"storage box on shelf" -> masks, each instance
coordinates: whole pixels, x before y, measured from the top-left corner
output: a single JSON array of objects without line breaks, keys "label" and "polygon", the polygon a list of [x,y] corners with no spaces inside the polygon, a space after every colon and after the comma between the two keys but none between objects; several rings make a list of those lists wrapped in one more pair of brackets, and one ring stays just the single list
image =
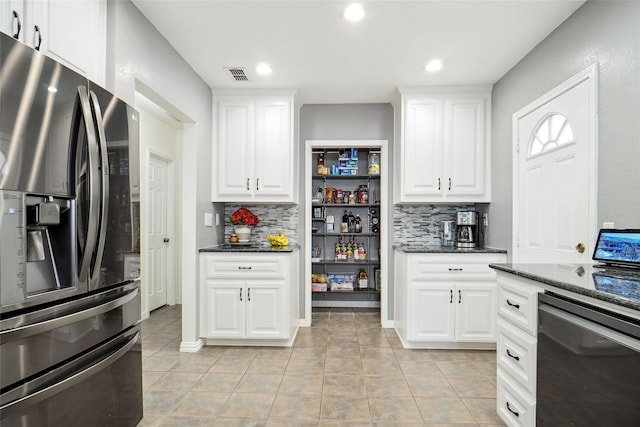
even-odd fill
[{"label": "storage box on shelf", "polygon": [[354,149],[314,150],[313,155],[314,166],[317,166],[312,177],[312,269],[313,277],[327,276],[328,286],[312,285],[315,300],[328,298],[327,293],[356,293],[369,295],[369,299],[379,302],[379,290],[375,281],[376,273],[380,268],[380,231],[379,227],[380,209],[380,153],[377,149]]},{"label": "storage box on shelf", "polygon": [[494,348],[496,337],[496,273],[487,266],[491,263],[505,262],[505,254],[480,253],[476,254],[418,253],[406,253],[397,249],[395,256],[396,322],[396,330],[406,348]]}]

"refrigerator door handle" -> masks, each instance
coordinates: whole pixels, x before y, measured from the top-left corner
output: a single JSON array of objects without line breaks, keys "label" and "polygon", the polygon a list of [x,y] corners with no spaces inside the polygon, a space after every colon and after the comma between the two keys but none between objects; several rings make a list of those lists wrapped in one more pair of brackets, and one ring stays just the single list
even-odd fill
[{"label": "refrigerator door handle", "polygon": [[98,146],[96,139],[95,131],[87,89],[83,86],[79,86],[78,91],[83,119],[85,125],[88,157],[89,201],[89,206],[87,232],[85,247],[83,248],[82,259],[80,263],[79,278],[80,282],[88,282],[90,278],[90,273],[91,263],[96,246],[98,230],[98,223],[99,215],[97,210],[100,202],[100,196],[99,192],[96,188],[97,184],[96,173],[99,159]]},{"label": "refrigerator door handle", "polygon": [[96,250],[96,261],[90,276],[90,289],[97,287],[100,276],[100,268],[105,246],[108,216],[109,200],[109,171],[108,158],[104,128],[103,118],[97,96],[93,91],[90,91],[90,100],[97,131],[97,142],[101,167],[99,169],[101,186],[100,199],[100,204],[101,208],[98,229],[98,244]]},{"label": "refrigerator door handle", "polygon": [[135,298],[138,294],[140,288],[136,288],[121,297],[103,304],[96,306],[74,313],[33,324],[7,330],[0,332],[0,341],[6,342],[31,336],[76,323],[102,314],[124,305]]},{"label": "refrigerator door handle", "polygon": [[0,407],[0,411],[6,416],[10,415],[23,408],[38,403],[67,389],[87,379],[97,373],[105,369],[117,361],[129,351],[135,345],[139,338],[140,334],[138,331],[126,344],[105,358],[85,369],[67,378],[41,390],[5,405]]}]

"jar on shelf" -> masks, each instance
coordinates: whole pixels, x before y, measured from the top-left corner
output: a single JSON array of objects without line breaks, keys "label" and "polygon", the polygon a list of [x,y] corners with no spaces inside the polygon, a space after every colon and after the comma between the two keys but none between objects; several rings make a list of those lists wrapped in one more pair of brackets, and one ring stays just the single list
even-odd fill
[{"label": "jar on shelf", "polygon": [[380,159],[376,152],[371,152],[368,157],[368,171],[369,175],[379,175],[380,173]]}]

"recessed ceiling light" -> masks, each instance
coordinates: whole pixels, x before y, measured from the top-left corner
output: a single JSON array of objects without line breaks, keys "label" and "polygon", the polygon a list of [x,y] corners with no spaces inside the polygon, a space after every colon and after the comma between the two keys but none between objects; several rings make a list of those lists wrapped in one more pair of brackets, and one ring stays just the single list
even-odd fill
[{"label": "recessed ceiling light", "polygon": [[357,3],[353,3],[348,6],[345,10],[343,15],[345,19],[352,22],[356,22],[362,20],[365,14],[365,12],[361,4]]},{"label": "recessed ceiling light", "polygon": [[268,75],[272,73],[272,69],[268,64],[264,63],[261,63],[256,66],[256,72],[259,74],[264,75]]},{"label": "recessed ceiling light", "polygon": [[443,64],[441,60],[439,59],[433,59],[435,60],[431,60],[425,67],[425,70],[429,72],[436,72],[442,69],[443,68]]},{"label": "recessed ceiling light", "polygon": [[49,86],[48,89],[48,91],[52,93],[56,93],[58,91],[57,87],[51,86]]}]

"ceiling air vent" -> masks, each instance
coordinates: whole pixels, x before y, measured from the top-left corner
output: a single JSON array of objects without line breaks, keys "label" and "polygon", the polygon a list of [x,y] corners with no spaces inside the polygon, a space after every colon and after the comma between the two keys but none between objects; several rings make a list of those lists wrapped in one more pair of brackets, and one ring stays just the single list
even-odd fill
[{"label": "ceiling air vent", "polygon": [[245,68],[241,67],[226,67],[225,70],[229,72],[231,77],[234,81],[249,81]]}]

